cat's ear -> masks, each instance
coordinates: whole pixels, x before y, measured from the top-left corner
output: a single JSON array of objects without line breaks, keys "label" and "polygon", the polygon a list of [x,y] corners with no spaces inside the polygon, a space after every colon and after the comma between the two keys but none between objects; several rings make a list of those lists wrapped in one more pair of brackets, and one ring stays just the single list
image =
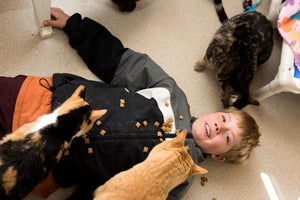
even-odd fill
[{"label": "cat's ear", "polygon": [[165,145],[164,149],[169,150],[174,150],[182,147],[183,146],[184,146],[185,141],[187,133],[187,130],[185,129],[183,130],[179,133],[178,133],[176,137]]},{"label": "cat's ear", "polygon": [[199,166],[195,164],[193,164],[192,169],[192,174],[191,175],[201,174],[205,174],[209,172],[206,170],[206,169]]},{"label": "cat's ear", "polygon": [[219,162],[224,162],[225,160],[225,158],[218,154],[212,154],[211,157],[215,160]]},{"label": "cat's ear", "polygon": [[77,134],[76,134],[75,138],[77,135],[77,137],[83,133],[84,134],[86,134],[93,126],[96,121],[104,115],[107,111],[108,110],[104,109],[102,110],[92,110],[88,119],[85,122],[87,123],[83,123],[81,127],[81,131]]},{"label": "cat's ear", "polygon": [[98,119],[102,117],[107,111],[108,110],[105,109],[101,110],[92,110],[90,117],[90,119],[93,123],[94,122]]},{"label": "cat's ear", "polygon": [[184,144],[186,137],[187,133],[187,129],[182,130],[181,132],[177,134],[176,139],[181,145],[185,145]]},{"label": "cat's ear", "polygon": [[85,87],[82,85],[78,86],[77,88],[72,95],[72,97],[74,97],[78,96],[84,99],[85,95]]},{"label": "cat's ear", "polygon": [[228,99],[228,102],[229,106],[233,106],[233,105],[240,97],[240,95],[236,93],[233,93],[232,95],[231,93]]}]

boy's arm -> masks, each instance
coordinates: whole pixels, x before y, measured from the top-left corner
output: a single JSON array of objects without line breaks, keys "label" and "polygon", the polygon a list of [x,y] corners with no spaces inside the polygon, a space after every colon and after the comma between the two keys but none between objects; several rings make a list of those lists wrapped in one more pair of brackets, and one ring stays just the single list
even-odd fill
[{"label": "boy's arm", "polygon": [[185,181],[176,187],[171,191],[170,192],[168,196],[167,200],[178,200],[183,198],[183,197],[187,192],[191,185],[191,183],[193,179],[193,177],[188,178],[186,181]]},{"label": "boy's arm", "polygon": [[125,50],[122,44],[119,39],[113,36],[105,27],[98,23],[88,18],[82,19],[80,14],[73,14],[68,20],[65,27],[63,29],[67,34],[69,38],[69,42],[72,47],[77,50],[78,53],[82,58],[88,67],[91,71],[105,82],[110,83],[113,77],[122,55]]},{"label": "boy's arm", "polygon": [[170,90],[177,86],[174,80],[167,74],[163,71],[161,67],[156,64],[148,55],[137,52],[127,48],[124,48],[120,40],[114,36],[102,25],[88,18],[82,19],[79,14],[75,14],[69,18],[64,29],[69,37],[69,41],[71,46],[78,51],[78,53],[82,58],[90,70],[105,82],[110,83],[114,85],[126,87],[130,90],[135,91],[142,89],[156,87],[164,87]]},{"label": "boy's arm", "polygon": [[104,27],[98,23],[88,18],[82,19],[79,14],[75,14],[71,17],[65,13],[62,9],[58,8],[51,8],[51,13],[52,19],[43,22],[45,26],[51,26],[55,28],[63,29],[67,34],[69,38],[69,42],[72,47],[77,50],[79,54],[87,65],[89,69],[105,82],[110,83],[113,77],[118,64],[120,59],[122,55],[125,50],[122,44],[119,39],[115,37]]},{"label": "boy's arm", "polygon": [[142,89],[149,88],[160,87],[168,89],[171,94],[175,93],[174,90],[177,92],[181,92],[173,78],[172,78],[158,65],[147,55],[142,53],[136,52],[128,48],[123,54],[118,67],[112,80],[111,84],[120,86],[125,87],[131,91],[137,91]]},{"label": "boy's arm", "polygon": [[102,25],[88,18],[82,19],[78,13],[70,17],[58,8],[51,8],[51,14],[54,19],[43,22],[46,25],[50,25],[56,28],[64,29],[69,37],[69,41],[71,46],[78,51],[79,54],[87,65],[89,69],[105,82],[110,83],[114,85],[123,86],[135,91],[141,89],[153,87],[164,87],[172,90],[172,89],[176,84],[173,79],[168,76],[149,56],[124,48],[119,39],[114,36]]}]

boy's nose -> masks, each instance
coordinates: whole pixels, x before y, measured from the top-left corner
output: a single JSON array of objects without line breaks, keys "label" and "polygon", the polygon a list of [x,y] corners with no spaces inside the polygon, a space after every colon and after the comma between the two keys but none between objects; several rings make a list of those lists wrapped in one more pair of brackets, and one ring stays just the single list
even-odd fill
[{"label": "boy's nose", "polygon": [[219,133],[220,129],[218,125],[218,124],[215,123],[214,126],[215,124],[215,128],[217,135]]}]

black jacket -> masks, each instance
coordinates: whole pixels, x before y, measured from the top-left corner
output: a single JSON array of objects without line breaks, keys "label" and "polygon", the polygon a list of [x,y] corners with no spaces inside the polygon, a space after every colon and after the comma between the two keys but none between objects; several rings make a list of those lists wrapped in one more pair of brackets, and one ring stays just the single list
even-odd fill
[{"label": "black jacket", "polygon": [[[153,147],[167,137],[174,137],[175,129],[186,129],[191,133],[191,117],[188,103],[185,95],[172,78],[167,74],[153,61],[148,56],[123,47],[120,41],[115,37],[103,26],[87,18],[81,19],[80,14],[75,14],[68,21],[64,29],[69,37],[70,45],[77,50],[91,71],[106,83],[86,80],[80,77],[68,74],[54,74],[53,79],[55,89],[53,97],[53,109],[59,106],[70,95],[80,83],[86,86],[86,99],[94,109],[105,109],[109,111],[101,118],[102,124],[94,126],[88,134],[89,141],[88,145],[83,138],[78,138],[72,141],[69,155],[63,157],[53,172],[54,178],[61,187],[68,187],[75,184],[79,184],[93,190],[118,172],[125,170],[144,160]],[[190,133],[186,141],[190,148],[190,154],[197,164],[204,159],[200,149],[196,147]],[[191,183],[191,178],[171,192],[168,199],[180,199]],[[164,133],[162,137],[157,135],[157,131],[161,131],[162,124],[170,118],[174,120],[171,133]],[[125,100],[125,108],[120,108],[120,98]],[[104,136],[99,133],[102,129],[106,131]],[[135,127],[137,122],[141,123],[140,128]],[[148,125],[142,125],[145,120]],[[153,124],[159,122],[159,127]],[[179,116],[185,117],[181,120]],[[145,152],[145,147],[149,149]]]}]

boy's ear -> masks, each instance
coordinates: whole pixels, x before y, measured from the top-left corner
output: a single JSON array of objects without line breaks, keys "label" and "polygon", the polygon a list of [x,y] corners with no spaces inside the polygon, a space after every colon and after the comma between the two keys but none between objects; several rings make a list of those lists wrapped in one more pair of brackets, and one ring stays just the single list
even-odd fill
[{"label": "boy's ear", "polygon": [[212,154],[211,157],[215,160],[219,162],[224,162],[225,160],[225,158],[220,155],[216,154]]}]

